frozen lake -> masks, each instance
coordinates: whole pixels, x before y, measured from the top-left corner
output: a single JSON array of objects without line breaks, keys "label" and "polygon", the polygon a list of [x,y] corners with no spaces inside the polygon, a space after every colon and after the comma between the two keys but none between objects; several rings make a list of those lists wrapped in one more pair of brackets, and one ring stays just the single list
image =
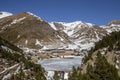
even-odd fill
[{"label": "frozen lake", "polygon": [[76,56],[78,57],[68,58],[53,58],[49,59],[39,60],[38,63],[42,65],[45,69],[45,70],[50,71],[71,71],[73,66],[76,67],[77,67],[81,65],[82,57],[80,57]]}]

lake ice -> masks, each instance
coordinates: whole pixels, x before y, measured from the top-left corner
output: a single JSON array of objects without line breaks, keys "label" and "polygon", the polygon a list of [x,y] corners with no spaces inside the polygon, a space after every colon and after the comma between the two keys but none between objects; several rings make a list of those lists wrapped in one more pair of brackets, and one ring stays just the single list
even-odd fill
[{"label": "lake ice", "polygon": [[71,71],[74,65],[74,67],[76,67],[80,66],[82,62],[82,57],[80,57],[76,56],[78,57],[68,58],[54,58],[39,60],[38,63],[40,64],[46,69],[44,70],[51,71]]}]

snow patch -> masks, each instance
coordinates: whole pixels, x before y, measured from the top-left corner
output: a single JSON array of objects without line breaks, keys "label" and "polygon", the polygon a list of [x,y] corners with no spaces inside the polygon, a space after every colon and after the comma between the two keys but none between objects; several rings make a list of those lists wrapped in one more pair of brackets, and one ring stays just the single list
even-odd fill
[{"label": "snow patch", "polygon": [[90,27],[92,27],[94,24],[89,23],[85,23]]},{"label": "snow patch", "polygon": [[79,47],[77,45],[73,44],[69,44],[67,49],[77,49]]},{"label": "snow patch", "polygon": [[39,45],[42,46],[41,42],[37,39],[36,38],[36,42],[35,45]]},{"label": "snow patch", "polygon": [[2,80],[6,80],[7,78],[11,77],[11,74],[10,73],[6,75],[2,78]]},{"label": "snow patch", "polygon": [[103,55],[105,55],[105,52],[103,51],[100,53]]},{"label": "snow patch", "polygon": [[95,32],[97,40],[98,42],[100,39],[96,31]]},{"label": "snow patch", "polygon": [[109,33],[112,33],[112,30],[108,29],[105,30]]},{"label": "snow patch", "polygon": [[0,19],[6,17],[13,15],[11,14],[13,13],[5,12],[0,12]]},{"label": "snow patch", "polygon": [[44,46],[43,46],[42,50],[50,49],[48,47]]},{"label": "snow patch", "polygon": [[117,60],[116,63],[119,63],[119,60]]},{"label": "snow patch", "polygon": [[13,20],[11,24],[11,25],[14,24],[15,24],[25,19],[27,17],[23,17],[23,18]]},{"label": "snow patch", "polygon": [[26,46],[28,44],[28,40],[26,40],[25,42]]},{"label": "snow patch", "polygon": [[47,76],[47,80],[52,80],[54,75],[54,71],[48,71]]},{"label": "snow patch", "polygon": [[65,73],[64,75],[64,79],[67,80],[68,80],[68,73]]},{"label": "snow patch", "polygon": [[19,66],[15,72],[14,74],[17,74],[19,71],[21,66]]},{"label": "snow patch", "polygon": [[7,47],[2,45],[1,48],[11,53],[14,53],[15,51]]},{"label": "snow patch", "polygon": [[18,34],[17,39],[20,38],[20,34],[19,36]]},{"label": "snow patch", "polygon": [[86,50],[84,49],[88,50],[95,45],[93,44],[95,43],[90,42],[92,43],[88,43],[81,45],[81,50]]},{"label": "snow patch", "polygon": [[64,40],[61,36],[57,35],[60,39],[61,41],[65,41]]},{"label": "snow patch", "polygon": [[112,24],[109,26],[120,26],[120,25],[116,24]]},{"label": "snow patch", "polygon": [[32,49],[25,47],[24,47],[22,48],[25,53],[28,54],[26,53],[31,53],[36,54],[34,53],[39,53],[44,52],[40,50],[42,49],[36,50],[38,49]]},{"label": "snow patch", "polygon": [[57,29],[53,22],[48,24],[55,30],[57,30]]},{"label": "snow patch", "polygon": [[20,64],[16,64],[8,68],[5,68],[5,70],[1,72],[0,73],[1,74],[2,74],[8,70],[9,70],[19,65]]},{"label": "snow patch", "polygon": [[67,36],[71,36],[74,32],[73,30],[67,31],[69,30],[62,30],[67,34],[69,35]]},{"label": "snow patch", "polygon": [[119,69],[119,66],[117,65],[115,65],[116,69]]}]

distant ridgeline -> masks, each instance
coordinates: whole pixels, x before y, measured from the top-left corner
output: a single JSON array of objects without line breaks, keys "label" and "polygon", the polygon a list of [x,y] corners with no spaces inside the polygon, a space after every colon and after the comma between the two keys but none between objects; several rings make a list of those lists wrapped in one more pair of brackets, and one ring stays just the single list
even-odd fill
[{"label": "distant ridgeline", "polygon": [[95,43],[95,47],[90,50],[89,53],[83,60],[84,61],[81,67],[82,68],[80,68],[75,69],[74,67],[72,73],[69,74],[69,80],[120,80],[120,56],[119,58],[120,54],[120,32],[112,32],[112,33],[104,37],[103,38],[103,39],[98,42]]}]

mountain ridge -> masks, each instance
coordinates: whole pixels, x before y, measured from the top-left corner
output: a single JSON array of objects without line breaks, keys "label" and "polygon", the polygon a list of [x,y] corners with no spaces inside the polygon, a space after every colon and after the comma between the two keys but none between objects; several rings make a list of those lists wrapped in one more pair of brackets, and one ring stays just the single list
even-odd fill
[{"label": "mountain ridge", "polygon": [[[44,41],[43,42],[53,43],[54,41],[58,42],[57,41],[61,42],[60,41],[62,42],[62,38],[63,36],[64,42],[66,40],[68,39],[64,38],[64,37],[68,35],[65,35],[64,33],[58,32],[53,30],[48,23],[40,18],[37,17],[30,13],[25,12],[21,12],[23,13],[16,14],[12,16],[7,17],[0,20],[0,26],[1,30],[0,31],[0,35],[4,38],[5,38],[13,43],[17,43],[16,45],[22,46],[18,44],[22,44],[24,47],[28,44],[28,48],[29,47],[34,48],[36,44],[38,47],[38,48],[42,47],[42,43],[40,42]],[[61,36],[62,34],[64,35],[62,36],[60,38],[60,34]],[[24,37],[23,38],[23,39],[20,38]],[[18,42],[15,41],[19,40],[18,41]],[[14,34],[9,34],[12,33]],[[47,43],[43,43],[45,44]],[[25,43],[26,45],[24,45]],[[21,40],[23,41],[20,41]],[[33,44],[33,47],[32,46]]]},{"label": "mountain ridge", "polygon": [[[37,16],[32,13],[28,12],[21,12],[23,13],[14,14],[14,15],[3,18],[0,21],[0,35],[7,40],[8,40],[14,44],[25,49],[25,47],[28,51],[28,48],[35,49],[71,49],[75,50],[74,49],[80,50],[78,51],[86,50],[90,49],[93,45],[94,47],[94,43],[100,40],[104,36],[114,31],[118,31],[120,30],[119,25],[119,21],[115,21],[108,23],[109,25],[107,25],[102,26],[102,27],[97,25],[85,22],[79,21],[72,22],[68,23],[62,22],[48,22],[41,18]],[[112,23],[114,23],[114,25],[111,25]],[[12,34],[9,33],[14,33],[14,35]],[[116,23],[118,24],[116,25],[115,25]],[[20,45],[21,44],[23,45]],[[88,47],[89,46],[91,47]]]}]

